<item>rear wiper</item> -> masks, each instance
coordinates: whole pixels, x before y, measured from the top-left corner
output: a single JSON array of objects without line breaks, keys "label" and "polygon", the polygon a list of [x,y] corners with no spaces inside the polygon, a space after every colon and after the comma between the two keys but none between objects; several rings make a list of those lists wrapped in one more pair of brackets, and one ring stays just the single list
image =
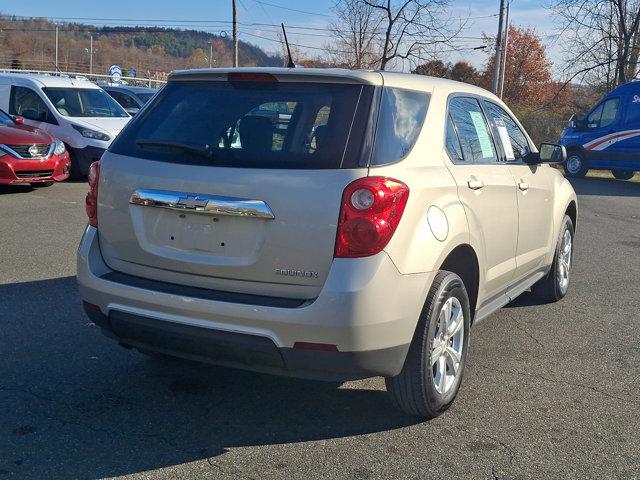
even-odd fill
[{"label": "rear wiper", "polygon": [[212,153],[208,146],[202,147],[176,142],[167,141],[159,140],[154,140],[140,139],[136,140],[136,144],[142,147],[150,147],[169,148],[173,149],[186,151],[199,154],[205,156],[209,158],[212,157]]}]

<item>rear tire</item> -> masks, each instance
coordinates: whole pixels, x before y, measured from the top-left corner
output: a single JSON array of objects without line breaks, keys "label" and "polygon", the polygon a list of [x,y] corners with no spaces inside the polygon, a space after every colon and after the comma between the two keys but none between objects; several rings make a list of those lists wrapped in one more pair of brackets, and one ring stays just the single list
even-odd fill
[{"label": "rear tire", "polygon": [[564,165],[564,170],[567,176],[577,178],[581,178],[587,175],[589,169],[586,163],[585,156],[581,152],[575,151],[570,152],[566,161]]},{"label": "rear tire", "polygon": [[570,274],[573,261],[574,226],[570,217],[565,215],[557,242],[553,263],[551,268],[547,275],[532,287],[532,292],[541,299],[549,303],[557,302],[565,296],[569,288]]},{"label": "rear tire", "polygon": [[434,418],[448,409],[454,400],[459,389],[466,361],[469,341],[470,313],[469,299],[463,282],[459,276],[452,272],[440,271],[436,276],[425,303],[402,371],[397,376],[385,378],[386,387],[395,406],[407,414],[428,418]]},{"label": "rear tire", "polygon": [[35,188],[49,187],[53,185],[54,183],[54,181],[47,181],[43,182],[31,182],[30,185]]},{"label": "rear tire", "polygon": [[616,179],[623,180],[630,180],[635,174],[636,173],[632,170],[613,169],[611,172]]}]

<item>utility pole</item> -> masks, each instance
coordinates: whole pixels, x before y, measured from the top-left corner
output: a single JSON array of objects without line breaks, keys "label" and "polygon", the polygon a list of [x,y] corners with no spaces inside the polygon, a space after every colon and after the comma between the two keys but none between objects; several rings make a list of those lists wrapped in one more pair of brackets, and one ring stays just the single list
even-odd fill
[{"label": "utility pole", "polygon": [[93,34],[90,34],[90,60],[89,73],[92,74],[93,66]]},{"label": "utility pole", "polygon": [[501,65],[501,58],[502,40],[504,13],[505,5],[504,7],[505,0],[500,0],[499,24],[497,37],[496,40],[496,52],[495,56],[493,77],[492,86],[492,92],[497,95],[499,92],[499,73]]},{"label": "utility pole", "polygon": [[233,67],[238,67],[238,42],[237,19],[237,15],[236,0],[232,0],[232,5],[233,27]]},{"label": "utility pole", "polygon": [[510,4],[510,0],[507,0],[505,28],[504,47],[502,54],[502,62],[500,78],[499,92],[499,96],[502,100],[504,92],[504,83],[506,71],[506,67],[508,55],[509,33],[509,22]]},{"label": "utility pole", "polygon": [[208,42],[210,47],[209,64],[209,68],[212,68],[212,61],[213,41],[211,40]]},{"label": "utility pole", "polygon": [[56,71],[59,71],[58,62],[58,45],[59,33],[59,29],[58,25],[56,25],[55,30],[55,65]]}]

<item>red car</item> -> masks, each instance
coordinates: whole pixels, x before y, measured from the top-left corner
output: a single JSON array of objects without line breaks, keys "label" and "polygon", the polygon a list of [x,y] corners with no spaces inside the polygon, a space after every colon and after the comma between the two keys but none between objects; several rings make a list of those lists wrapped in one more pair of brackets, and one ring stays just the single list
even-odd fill
[{"label": "red car", "polygon": [[11,117],[0,109],[0,185],[7,184],[30,184],[35,187],[52,185],[56,181],[63,181],[69,177],[70,165],[70,159],[63,143],[55,139],[43,130],[24,125],[22,117]]}]

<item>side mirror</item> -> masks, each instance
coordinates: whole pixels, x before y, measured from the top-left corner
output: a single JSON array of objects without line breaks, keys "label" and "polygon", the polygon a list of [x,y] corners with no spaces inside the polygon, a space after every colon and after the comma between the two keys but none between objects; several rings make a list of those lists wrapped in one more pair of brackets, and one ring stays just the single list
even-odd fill
[{"label": "side mirror", "polygon": [[16,124],[20,125],[24,124],[25,118],[21,116],[14,116],[13,119]]},{"label": "side mirror", "polygon": [[547,143],[542,143],[539,148],[539,152],[530,152],[525,158],[525,162],[530,165],[534,165],[546,163],[552,163],[563,164],[567,159],[567,155],[566,148],[562,145]]}]

